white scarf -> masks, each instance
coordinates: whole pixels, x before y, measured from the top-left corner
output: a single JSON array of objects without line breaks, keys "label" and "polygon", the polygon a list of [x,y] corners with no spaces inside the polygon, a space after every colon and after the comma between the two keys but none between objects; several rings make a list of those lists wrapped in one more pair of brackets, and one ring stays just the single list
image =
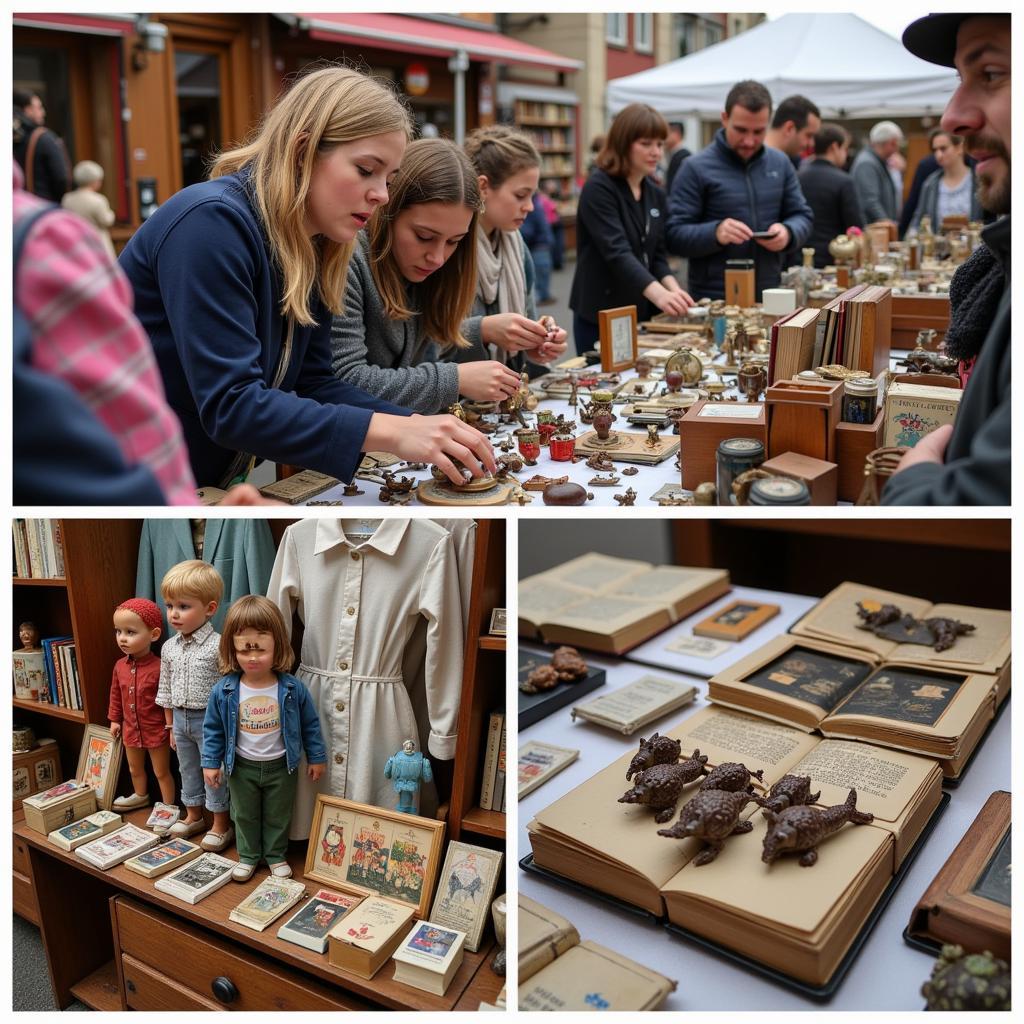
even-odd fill
[{"label": "white scarf", "polygon": [[497,299],[499,313],[513,312],[526,315],[526,285],[522,254],[522,240],[518,231],[498,231],[495,249],[482,227],[477,226],[477,295],[485,306],[492,306]]}]

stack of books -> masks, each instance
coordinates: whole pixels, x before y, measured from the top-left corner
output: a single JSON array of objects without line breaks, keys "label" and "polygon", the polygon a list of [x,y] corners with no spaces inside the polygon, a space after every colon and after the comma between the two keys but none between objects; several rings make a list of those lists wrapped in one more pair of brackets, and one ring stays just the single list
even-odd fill
[{"label": "stack of books", "polygon": [[16,578],[32,578],[59,579],[65,576],[64,559],[59,519],[14,519],[12,525],[15,571]]},{"label": "stack of books", "polygon": [[496,711],[490,714],[482,775],[480,799],[480,808],[505,812],[506,770],[505,766],[506,752],[506,733],[505,716],[503,712]]},{"label": "stack of books", "polygon": [[75,642],[72,636],[47,638],[41,641],[43,663],[46,675],[46,691],[40,691],[40,697],[43,702],[75,710],[82,710],[82,703]]}]

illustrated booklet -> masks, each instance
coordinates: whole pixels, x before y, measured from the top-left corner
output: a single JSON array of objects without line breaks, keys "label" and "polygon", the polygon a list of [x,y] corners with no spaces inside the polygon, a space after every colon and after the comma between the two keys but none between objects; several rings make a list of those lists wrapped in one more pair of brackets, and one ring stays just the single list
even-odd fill
[{"label": "illustrated booklet", "polygon": [[306,890],[303,883],[290,878],[277,878],[272,876],[265,879],[229,913],[229,919],[257,931],[262,931],[275,920],[294,906],[304,895]]},{"label": "illustrated booklet", "polygon": [[[881,895],[942,801],[942,775],[936,761],[861,743],[819,738],[797,729],[718,707],[707,707],[666,734],[681,741],[683,759],[696,750],[708,757],[707,770],[727,762],[740,762],[753,771],[763,770],[763,783],[752,783],[761,796],[786,774],[809,777],[818,807],[843,805],[851,788],[856,789],[856,810],[875,815],[871,824],[847,824],[821,842],[818,865],[805,869],[796,856],[784,856],[769,865],[760,860],[767,821],[752,802],[740,815],[754,825],[752,832],[727,837],[724,848],[710,864],[692,864],[705,845],[700,838],[675,839],[662,836],[658,825],[650,807],[617,801],[632,786],[625,778],[633,750],[534,816],[528,827],[535,865],[722,945],[810,985],[824,985],[835,971]],[[698,781],[683,789],[676,812],[697,793]]]},{"label": "illustrated booklet", "polygon": [[237,866],[237,862],[207,851],[188,863],[182,865],[155,882],[155,888],[190,904],[196,904],[229,882],[232,870]]},{"label": "illustrated booklet", "polygon": [[416,908],[372,895],[362,900],[346,917],[335,925],[329,933],[328,957],[331,964],[369,979],[388,961],[402,939],[408,924],[414,917]]},{"label": "illustrated booklet", "polygon": [[444,995],[464,957],[466,935],[462,931],[430,921],[420,921],[415,923],[393,954],[395,965],[394,980],[440,996]]},{"label": "illustrated booklet", "polygon": [[318,953],[324,953],[327,948],[329,931],[350,911],[361,902],[364,897],[360,895],[339,893],[326,889],[320,889],[295,914],[281,925],[277,933],[278,938],[292,942]]},{"label": "illustrated booklet", "polygon": [[519,636],[556,643],[576,645],[611,654],[622,654],[730,591],[729,574],[724,570],[652,565],[642,561],[589,553],[519,582]]}]

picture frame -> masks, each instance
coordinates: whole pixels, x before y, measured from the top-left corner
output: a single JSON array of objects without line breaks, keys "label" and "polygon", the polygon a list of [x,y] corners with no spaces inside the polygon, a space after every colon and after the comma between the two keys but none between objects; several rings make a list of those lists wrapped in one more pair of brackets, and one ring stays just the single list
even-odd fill
[{"label": "picture frame", "polygon": [[418,919],[425,916],[433,894],[439,868],[445,829],[444,822],[364,804],[321,793],[317,794],[304,872],[304,876],[330,887],[379,896],[413,908]]},{"label": "picture frame", "polygon": [[738,599],[722,607],[693,627],[694,635],[730,641],[740,641],[778,614],[781,610],[779,605]]},{"label": "picture frame", "polygon": [[638,357],[637,322],[637,306],[626,306],[599,311],[599,331],[601,362],[601,368],[604,373],[621,371],[633,367]]},{"label": "picture frame", "polygon": [[109,728],[95,724],[88,724],[84,731],[76,778],[87,783],[96,791],[98,809],[109,810],[116,796],[116,788],[121,769],[123,754],[123,745],[120,737],[114,737]]},{"label": "picture frame", "polygon": [[494,608],[492,611],[489,628],[489,634],[503,637],[507,635],[507,610],[504,608]]},{"label": "picture frame", "polygon": [[490,914],[490,908],[501,874],[503,859],[503,852],[452,840],[448,847],[438,880],[437,891],[429,916],[432,922],[466,933],[466,949],[472,952],[478,951]]}]

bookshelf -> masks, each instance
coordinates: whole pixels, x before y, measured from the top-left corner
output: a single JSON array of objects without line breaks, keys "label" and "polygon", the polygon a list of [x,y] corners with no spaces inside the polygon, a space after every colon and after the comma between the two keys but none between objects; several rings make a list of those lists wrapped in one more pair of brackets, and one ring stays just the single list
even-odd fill
[{"label": "bookshelf", "polygon": [[575,214],[575,182],[577,167],[576,107],[570,104],[527,99],[516,99],[513,114],[516,127],[530,137],[541,155],[541,185],[550,180],[556,181],[561,198],[558,211],[564,216]]}]

